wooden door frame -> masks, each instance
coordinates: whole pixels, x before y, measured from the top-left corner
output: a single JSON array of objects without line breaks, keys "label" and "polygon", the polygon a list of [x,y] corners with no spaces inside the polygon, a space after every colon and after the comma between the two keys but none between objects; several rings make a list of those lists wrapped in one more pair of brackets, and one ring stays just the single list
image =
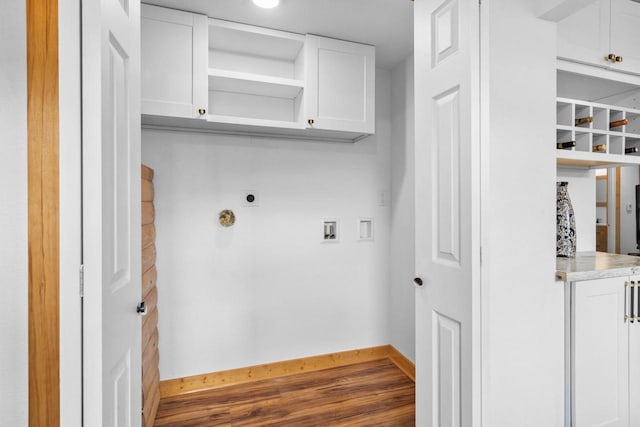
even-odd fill
[{"label": "wooden door frame", "polygon": [[59,262],[60,258],[59,241],[59,82],[58,59],[58,0],[27,0],[26,10],[27,70],[28,233],[29,261],[28,291],[29,379],[29,426],[60,426],[60,337]]}]

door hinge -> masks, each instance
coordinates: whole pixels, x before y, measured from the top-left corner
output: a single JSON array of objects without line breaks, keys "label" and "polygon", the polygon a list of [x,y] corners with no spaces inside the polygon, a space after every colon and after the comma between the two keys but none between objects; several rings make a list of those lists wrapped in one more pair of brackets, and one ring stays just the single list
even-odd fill
[{"label": "door hinge", "polygon": [[79,272],[79,294],[82,299],[84,296],[84,265],[80,265]]}]

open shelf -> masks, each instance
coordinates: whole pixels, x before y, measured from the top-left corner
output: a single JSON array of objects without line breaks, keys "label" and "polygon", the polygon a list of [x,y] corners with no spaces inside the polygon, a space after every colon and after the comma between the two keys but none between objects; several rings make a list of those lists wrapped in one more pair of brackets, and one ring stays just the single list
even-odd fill
[{"label": "open shelf", "polygon": [[209,90],[249,94],[263,96],[292,99],[296,97],[304,87],[304,81],[292,79],[260,75],[257,74],[209,68],[208,74]]},{"label": "open shelf", "polygon": [[302,118],[305,82],[304,77],[304,52],[305,36],[298,34],[264,28],[216,19],[209,19],[208,117],[209,122],[267,128],[278,127],[285,129],[304,129]]},{"label": "open shelf", "polygon": [[558,165],[579,167],[598,168],[631,165],[640,165],[640,155],[626,155],[603,153],[596,153],[579,151],[561,150],[557,150],[557,154],[556,156]]},{"label": "open shelf", "polygon": [[[568,98],[559,97],[557,100],[556,143],[575,141],[577,146],[567,149],[557,149],[557,163],[569,166],[598,167],[629,164],[634,165],[640,164],[640,157],[637,153],[625,154],[627,148],[640,147],[640,110]],[[610,123],[624,119],[629,120],[629,124],[610,129]],[[591,121],[584,123],[576,123],[581,118],[591,118]],[[593,151],[603,146],[604,150]]]},{"label": "open shelf", "polygon": [[213,122],[231,124],[253,126],[270,127],[288,129],[304,129],[305,125],[294,122],[278,120],[273,120],[250,118],[236,116],[220,115],[210,114],[207,118],[208,121]]}]

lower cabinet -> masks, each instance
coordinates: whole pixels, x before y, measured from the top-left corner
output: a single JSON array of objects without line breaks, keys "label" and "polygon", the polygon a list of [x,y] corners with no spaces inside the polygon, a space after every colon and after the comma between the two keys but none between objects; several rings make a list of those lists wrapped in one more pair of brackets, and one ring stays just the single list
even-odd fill
[{"label": "lower cabinet", "polygon": [[640,426],[640,321],[640,295],[640,277],[622,277],[576,282],[571,282],[570,319],[570,358],[571,406],[571,426],[576,427],[621,427]]}]

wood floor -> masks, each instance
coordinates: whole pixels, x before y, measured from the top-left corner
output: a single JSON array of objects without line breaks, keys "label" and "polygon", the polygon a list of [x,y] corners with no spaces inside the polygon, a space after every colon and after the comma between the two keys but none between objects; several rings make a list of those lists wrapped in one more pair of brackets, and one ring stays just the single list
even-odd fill
[{"label": "wood floor", "polygon": [[387,426],[402,427],[415,425],[415,384],[387,358],[376,361],[249,383],[161,399],[155,426],[293,426],[300,427],[323,426]]}]

